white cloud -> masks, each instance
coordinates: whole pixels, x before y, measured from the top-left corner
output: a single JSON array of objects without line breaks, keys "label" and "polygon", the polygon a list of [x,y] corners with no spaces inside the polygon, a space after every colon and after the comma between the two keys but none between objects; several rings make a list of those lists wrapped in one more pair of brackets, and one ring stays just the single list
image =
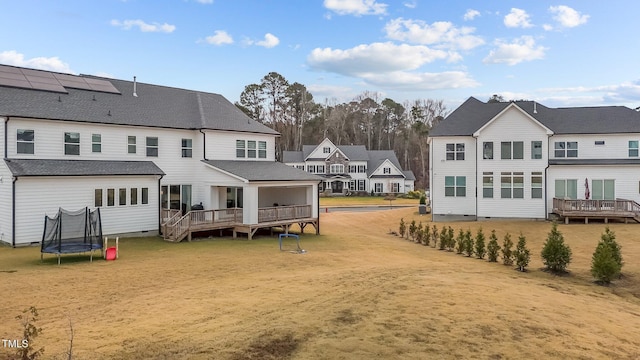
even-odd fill
[{"label": "white cloud", "polygon": [[419,44],[429,45],[433,45],[439,48],[468,50],[483,44],[484,40],[478,36],[472,35],[476,28],[468,27],[457,28],[450,22],[435,22],[430,25],[421,20],[415,20],[398,18],[388,22],[385,26],[385,30],[387,38],[400,41],[406,41]]},{"label": "white cloud", "polygon": [[407,2],[403,2],[403,5],[408,8],[413,9],[417,7],[417,2],[414,0],[415,1]]},{"label": "white cloud", "polygon": [[255,45],[260,46],[267,48],[272,48],[278,45],[280,41],[276,36],[270,33],[266,33],[263,40],[255,42]]},{"label": "white cloud", "polygon": [[317,48],[312,51],[307,59],[308,64],[313,68],[350,76],[361,76],[365,74],[399,71],[414,70],[425,64],[440,59],[445,59],[450,56],[446,51],[436,50],[420,45],[414,46],[405,44],[397,45],[390,42],[361,45],[345,50],[326,48]]},{"label": "white cloud", "polygon": [[529,36],[523,36],[510,43],[506,43],[499,40],[496,41],[497,48],[490,51],[489,55],[482,61],[485,63],[514,65],[524,61],[530,61],[544,58],[546,47],[536,45],[535,40]]},{"label": "white cloud", "polygon": [[588,87],[582,86],[559,88],[550,88],[540,89],[540,92],[545,94],[550,99],[556,103],[560,103],[564,106],[587,106],[610,105],[622,105],[627,106],[633,109],[640,106],[640,80],[636,80],[619,84],[596,86]]},{"label": "white cloud", "polygon": [[145,32],[156,32],[171,33],[176,30],[176,26],[165,23],[163,24],[155,23],[149,24],[140,19],[134,20],[128,20],[120,21],[115,19],[111,21],[111,25],[114,26],[119,27],[125,30],[129,30],[134,27],[138,27],[140,31]]},{"label": "white cloud", "polygon": [[0,52],[0,63],[7,65],[17,66],[65,73],[75,73],[71,69],[68,64],[62,61],[57,57],[38,57],[29,59],[25,59],[24,55],[14,50]]},{"label": "white cloud", "polygon": [[526,12],[526,11],[521,9],[515,8],[511,8],[511,12],[504,17],[504,22],[505,26],[509,27],[513,27],[528,28],[533,26],[529,20],[530,16]]},{"label": "white cloud", "polygon": [[382,3],[378,3],[374,0],[324,0],[324,7],[340,15],[352,15],[356,16],[369,15],[385,15],[386,13],[387,4]]},{"label": "white cloud", "polygon": [[196,2],[203,4],[211,4],[215,1],[213,0],[196,0]]},{"label": "white cloud", "polygon": [[214,35],[208,36],[205,38],[205,42],[209,44],[216,45],[232,44],[234,42],[233,39],[226,31],[222,30],[215,30]]},{"label": "white cloud", "polygon": [[362,77],[368,84],[384,87],[390,89],[415,91],[424,90],[450,89],[476,87],[480,84],[468,76],[467,73],[459,71],[450,71],[439,73],[427,73],[397,71],[388,73],[378,74],[367,74]]},{"label": "white cloud", "polygon": [[570,7],[563,5],[557,6],[551,6],[548,11],[555,15],[553,17],[562,27],[569,28],[575,27],[586,23],[589,19],[589,15],[582,15],[577,11]]},{"label": "white cloud", "polygon": [[480,16],[480,12],[476,10],[472,9],[468,9],[464,15],[463,19],[466,21],[469,21],[474,19],[475,17]]},{"label": "white cloud", "polygon": [[307,86],[307,90],[312,93],[316,101],[323,98],[330,99],[334,99],[341,102],[348,101],[356,96],[357,91],[347,86],[331,85],[316,84],[312,84]]}]

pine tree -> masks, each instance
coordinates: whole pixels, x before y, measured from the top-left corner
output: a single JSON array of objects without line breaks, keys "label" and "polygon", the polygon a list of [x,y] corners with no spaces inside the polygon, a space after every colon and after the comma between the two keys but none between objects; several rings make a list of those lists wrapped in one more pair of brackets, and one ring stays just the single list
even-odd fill
[{"label": "pine tree", "polygon": [[428,246],[430,245],[431,233],[429,226],[427,224],[424,229],[423,241],[423,245]]},{"label": "pine tree", "polygon": [[406,232],[406,223],[405,223],[403,218],[401,218],[399,228],[399,234],[403,239]]},{"label": "pine tree", "polygon": [[423,227],[422,221],[421,220],[416,229],[416,235],[415,242],[417,243],[421,243],[422,239]]},{"label": "pine tree", "polygon": [[452,227],[450,226],[449,225],[447,236],[447,246],[446,246],[448,251],[453,251],[453,249],[455,246],[455,242],[454,231]]},{"label": "pine tree", "polygon": [[622,269],[623,264],[623,260],[621,254],[621,247],[615,240],[616,237],[614,232],[610,230],[608,226],[605,229],[605,233],[601,235],[601,240],[611,248],[612,255],[614,259]]},{"label": "pine tree", "polygon": [[487,253],[488,261],[491,262],[497,262],[498,255],[499,253],[500,247],[498,244],[497,237],[495,231],[496,230],[492,230],[490,237],[490,239],[487,246]]},{"label": "pine tree", "polygon": [[511,235],[508,233],[506,233],[503,242],[502,252],[503,264],[506,265],[512,265],[513,263],[513,254],[512,249],[513,243],[511,239]]},{"label": "pine tree", "polygon": [[561,232],[557,228],[557,224],[554,222],[551,230],[541,252],[541,256],[544,264],[549,271],[556,273],[564,272],[571,261],[572,252],[569,246],[564,243],[564,238]]},{"label": "pine tree", "polygon": [[486,251],[485,241],[485,237],[481,228],[479,228],[476,236],[475,245],[475,252],[478,259],[483,259],[485,255]]},{"label": "pine tree", "polygon": [[470,257],[474,254],[473,249],[474,241],[473,241],[471,232],[469,229],[465,232],[464,247],[464,252],[467,257]]},{"label": "pine tree", "polygon": [[437,244],[439,238],[439,235],[438,230],[435,224],[434,224],[432,228],[432,236],[433,246],[434,248],[438,245]]},{"label": "pine tree", "polygon": [[444,250],[446,246],[447,242],[448,232],[446,227],[443,227],[440,234],[439,241],[439,250]]},{"label": "pine tree", "polygon": [[464,243],[465,237],[464,233],[462,229],[460,229],[458,235],[456,239],[456,253],[458,254],[462,254],[464,251],[465,246]]},{"label": "pine tree", "polygon": [[609,284],[615,277],[619,276],[621,267],[614,257],[613,251],[609,245],[603,241],[600,241],[595,250],[592,257],[592,263],[591,272],[594,277],[605,284]]},{"label": "pine tree", "polygon": [[409,235],[411,239],[411,240],[415,240],[415,233],[417,229],[416,222],[415,220],[412,220],[409,227]]},{"label": "pine tree", "polygon": [[522,272],[526,271],[526,267],[528,266],[530,259],[530,252],[528,248],[527,250],[526,243],[526,239],[522,233],[521,233],[519,237],[518,242],[514,256],[516,261],[517,269]]}]

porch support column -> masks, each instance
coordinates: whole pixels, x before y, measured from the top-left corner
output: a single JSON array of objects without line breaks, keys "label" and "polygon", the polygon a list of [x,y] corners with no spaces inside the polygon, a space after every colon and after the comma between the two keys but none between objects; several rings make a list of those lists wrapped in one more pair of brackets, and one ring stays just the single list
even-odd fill
[{"label": "porch support column", "polygon": [[243,187],[243,224],[258,224],[258,187],[254,185],[247,185]]}]

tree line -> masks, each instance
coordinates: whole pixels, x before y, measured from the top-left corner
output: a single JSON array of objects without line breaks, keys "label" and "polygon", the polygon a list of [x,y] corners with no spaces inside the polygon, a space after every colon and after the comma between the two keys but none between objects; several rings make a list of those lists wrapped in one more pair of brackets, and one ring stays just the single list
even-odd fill
[{"label": "tree line", "polygon": [[270,72],[261,79],[259,83],[246,85],[236,106],[253,119],[266,125],[279,132],[281,136],[276,142],[276,156],[278,160],[282,159],[282,151],[300,151],[303,144],[316,145],[326,137],[337,145],[364,145],[370,150],[394,150],[404,170],[412,170],[416,176],[416,188],[428,188],[429,150],[427,144],[427,137],[431,128],[447,115],[448,111],[442,100],[420,99],[399,103],[389,98],[384,98],[377,92],[364,91],[349,102],[338,102],[336,98],[326,99],[321,103],[315,101],[312,94],[308,92],[306,86],[297,82],[291,83],[277,72]]}]

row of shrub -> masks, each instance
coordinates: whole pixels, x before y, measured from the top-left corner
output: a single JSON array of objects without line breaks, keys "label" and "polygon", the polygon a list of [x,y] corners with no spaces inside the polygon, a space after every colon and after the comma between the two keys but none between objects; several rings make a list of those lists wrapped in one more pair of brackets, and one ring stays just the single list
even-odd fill
[{"label": "row of shrub", "polygon": [[[498,262],[498,258],[501,254],[503,264],[511,266],[515,263],[517,271],[525,271],[530,261],[530,251],[526,245],[526,237],[521,233],[519,237],[514,251],[510,233],[506,233],[500,246],[494,229],[490,233],[488,243],[481,227],[473,237],[469,228],[465,231],[460,228],[456,236],[453,228],[445,225],[439,230],[435,224],[431,228],[413,220],[407,225],[402,217],[399,227],[399,236],[423,245],[452,252],[470,257],[474,256],[479,259],[487,258],[488,262]],[[606,284],[621,274],[622,263],[621,248],[615,240],[615,234],[607,226],[604,233],[592,256],[592,263],[591,274],[599,281]],[[564,238],[554,222],[541,252],[542,261],[548,271],[555,273],[564,273],[571,261],[572,255],[570,247],[564,243]]]}]

